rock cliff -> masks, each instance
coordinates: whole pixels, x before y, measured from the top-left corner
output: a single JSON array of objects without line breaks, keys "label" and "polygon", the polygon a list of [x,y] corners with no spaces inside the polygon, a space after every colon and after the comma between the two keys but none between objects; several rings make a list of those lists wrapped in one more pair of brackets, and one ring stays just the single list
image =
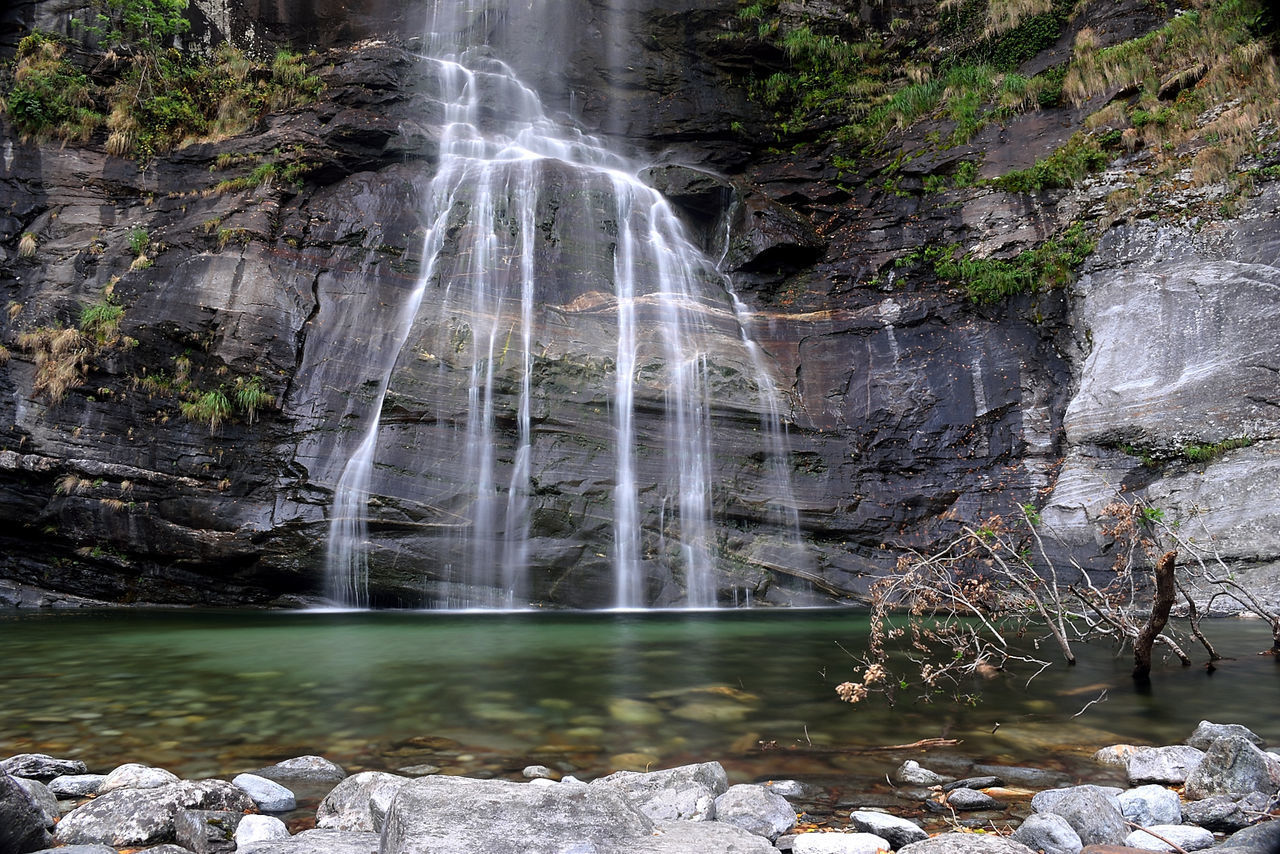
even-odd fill
[{"label": "rock cliff", "polygon": [[[887,65],[915,55],[941,79],[953,56],[973,53],[1068,89],[1085,57],[1171,25],[1169,14],[1141,2],[1081,4],[1077,13],[1043,11],[1053,30],[1006,63],[999,38],[942,22],[932,0],[874,3],[642,0],[618,5],[576,0],[475,18],[495,50],[565,119],[657,164],[643,178],[671,201],[745,304],[788,424],[790,487],[801,530],[798,544],[770,526],[760,436],[764,381],[732,346],[740,334],[723,304],[706,312],[722,346],[714,399],[721,594],[777,603],[855,598],[907,548],[927,549],[965,523],[1035,504],[1067,555],[1099,567],[1110,563],[1099,514],[1115,495],[1136,496],[1212,536],[1226,565],[1274,592],[1280,545],[1272,520],[1280,364],[1267,334],[1280,310],[1274,113],[1254,116],[1245,153],[1217,173],[1191,176],[1204,143],[1139,139],[1155,125],[1133,83],[1104,82],[1097,93],[1007,97],[1012,70],[981,96],[978,127],[945,98],[921,115],[873,124],[875,109],[912,86],[899,76],[860,107],[855,82],[798,49],[800,30],[838,44],[877,44]],[[0,370],[0,596],[25,602],[293,603],[322,597],[324,549],[334,488],[377,387],[370,356],[390,346],[397,313],[421,272],[423,197],[435,166],[442,120],[431,65],[420,58],[422,13],[402,3],[289,5],[195,2],[188,47],[232,42],[262,56],[282,42],[313,50],[304,64],[324,85],[314,101],[267,111],[245,132],[193,140],[144,161],[113,155],[105,128],[70,143],[31,135],[1,116],[0,213],[3,366]],[[531,599],[574,607],[607,604],[610,476],[598,458],[608,451],[613,338],[589,270],[545,295],[536,373]],[[446,447],[466,390],[449,383],[450,353],[441,351],[440,303],[428,300],[392,375],[370,497],[371,591],[377,604],[419,605],[442,578],[467,474]],[[0,47],[9,57],[32,29],[69,34],[78,4],[36,0],[8,11]],[[1098,163],[1065,181],[1033,177],[1083,133],[1098,144]],[[549,193],[545,262],[581,231]],[[1004,263],[1022,283],[996,299],[974,294],[975,280]],[[679,602],[682,578],[651,563],[651,600]],[[662,434],[661,389],[637,409],[639,434]],[[1064,262],[1071,228],[1087,228],[1096,245],[1080,267]],[[1200,111],[1201,128],[1247,97],[1220,93]],[[844,81],[838,97],[806,98],[832,80]],[[1274,76],[1274,57],[1256,50],[1248,60]],[[207,394],[222,392],[231,410],[211,415]]]}]

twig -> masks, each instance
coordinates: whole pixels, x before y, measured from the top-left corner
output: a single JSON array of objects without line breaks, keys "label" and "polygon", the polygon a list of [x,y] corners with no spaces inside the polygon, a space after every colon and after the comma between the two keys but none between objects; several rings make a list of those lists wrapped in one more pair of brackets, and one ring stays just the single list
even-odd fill
[{"label": "twig", "polygon": [[1103,689],[1099,696],[1085,704],[1078,712],[1071,716],[1073,719],[1083,715],[1088,708],[1097,703],[1105,701],[1107,694],[1107,689]]}]

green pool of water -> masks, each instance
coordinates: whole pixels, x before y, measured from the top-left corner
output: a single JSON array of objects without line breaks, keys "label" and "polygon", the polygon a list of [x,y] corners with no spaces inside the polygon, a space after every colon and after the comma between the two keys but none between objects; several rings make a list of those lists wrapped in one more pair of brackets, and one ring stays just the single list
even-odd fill
[{"label": "green pool of water", "polygon": [[[1164,743],[1182,741],[1201,718],[1246,724],[1273,743],[1280,742],[1280,667],[1273,658],[1254,654],[1270,644],[1260,624],[1223,620],[1208,627],[1221,652],[1238,656],[1215,671],[1160,664],[1150,693],[1136,692],[1128,676],[1130,659],[1106,649],[1085,649],[1074,669],[1056,664],[1027,685],[1025,677],[1000,676],[979,684],[984,700],[973,707],[901,699],[893,709],[874,699],[853,707],[838,700],[833,687],[848,678],[867,626],[863,614],[839,611],[594,614],[534,613],[507,614],[121,611],[0,614],[0,754],[35,751],[82,757],[97,771],[127,760],[160,765],[185,776],[226,775],[304,753],[324,754],[354,769],[435,765],[454,773],[510,775],[534,761],[587,777],[627,764],[661,766],[718,758],[741,777],[882,773],[887,760],[873,748],[944,736],[962,741],[952,751],[991,761],[1071,767],[1096,747],[1113,742]],[[1107,698],[1074,716],[1105,690]]]}]

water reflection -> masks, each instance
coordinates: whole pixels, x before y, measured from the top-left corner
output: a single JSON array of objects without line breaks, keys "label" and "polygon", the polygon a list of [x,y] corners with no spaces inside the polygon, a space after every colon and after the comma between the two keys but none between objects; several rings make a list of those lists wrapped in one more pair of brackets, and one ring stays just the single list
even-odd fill
[{"label": "water reflection", "polygon": [[[1201,718],[1244,723],[1272,742],[1280,740],[1280,679],[1274,659],[1252,654],[1268,645],[1264,628],[1235,621],[1212,624],[1215,643],[1239,656],[1212,673],[1170,665],[1157,672],[1151,694],[1136,694],[1128,680],[1129,660],[1102,650],[1085,651],[1077,668],[1054,667],[1025,688],[1025,678],[1002,677],[982,685],[984,701],[974,708],[906,701],[891,709],[872,700],[854,708],[837,701],[832,688],[849,676],[852,662],[838,644],[855,653],[866,620],[849,612],[812,611],[780,613],[478,614],[143,612],[15,614],[0,617],[0,754],[33,751],[80,756],[98,769],[126,760],[158,764],[185,775],[226,774],[302,753],[323,753],[354,768],[397,768],[426,764],[457,772],[507,775],[534,761],[588,776],[620,765],[661,766],[717,757],[753,776],[856,771],[868,764],[856,757],[866,748],[946,735],[964,740],[958,750],[989,760],[1041,763],[1078,745],[1182,740]],[[1107,699],[1072,717],[1105,689]]]}]

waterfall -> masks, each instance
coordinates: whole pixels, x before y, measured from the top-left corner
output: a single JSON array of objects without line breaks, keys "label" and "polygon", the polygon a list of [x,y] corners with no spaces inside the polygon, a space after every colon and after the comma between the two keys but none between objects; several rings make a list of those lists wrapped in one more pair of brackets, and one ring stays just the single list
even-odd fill
[{"label": "waterfall", "polygon": [[[331,510],[327,558],[328,594],[335,603],[357,607],[370,605],[368,506],[387,394],[410,351],[434,367],[436,387],[465,389],[465,408],[440,401],[432,422],[451,426],[421,462],[425,479],[441,454],[466,468],[465,482],[441,490],[441,500],[460,519],[442,552],[443,578],[429,603],[450,608],[515,608],[529,603],[537,505],[539,424],[556,405],[538,386],[539,373],[579,358],[581,372],[610,374],[600,417],[607,425],[607,473],[611,542],[595,544],[612,569],[611,605],[621,608],[647,607],[652,566],[665,567],[681,584],[688,607],[715,607],[720,529],[715,510],[718,477],[713,446],[714,375],[726,358],[743,366],[760,409],[772,497],[783,526],[795,524],[778,403],[764,355],[752,339],[745,309],[711,259],[696,247],[667,199],[637,178],[642,166],[547,111],[538,95],[486,45],[486,36],[504,15],[498,3],[477,8],[435,0],[423,60],[430,65],[442,116],[438,160],[424,201],[425,229],[420,277],[401,309],[391,347],[371,356],[378,389],[359,442],[337,483]],[[548,306],[552,284],[578,296],[565,307],[606,327],[616,346],[587,355],[551,354]],[[591,235],[558,235],[546,224],[556,219],[591,222]],[[661,436],[639,427],[637,414],[660,411]],[[733,354],[720,353],[726,340],[735,342]]]}]

